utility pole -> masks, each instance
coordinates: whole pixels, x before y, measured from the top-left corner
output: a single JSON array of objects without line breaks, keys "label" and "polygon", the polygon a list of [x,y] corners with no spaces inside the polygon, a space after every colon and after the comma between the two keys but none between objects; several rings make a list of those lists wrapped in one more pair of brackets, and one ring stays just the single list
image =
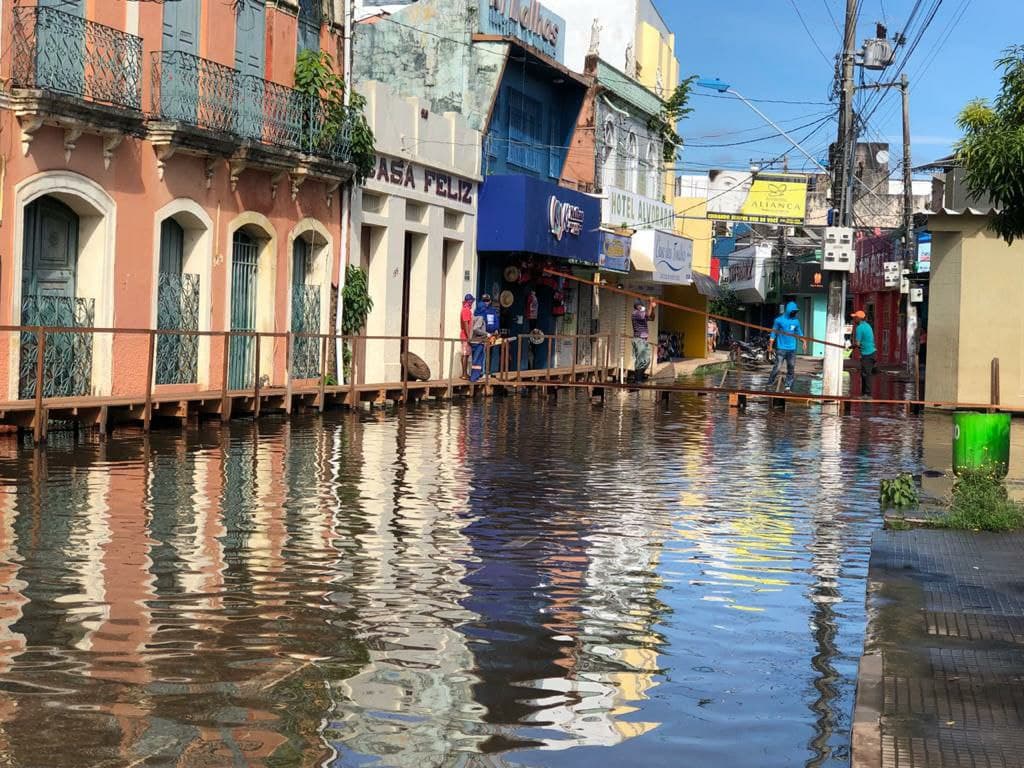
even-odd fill
[{"label": "utility pole", "polygon": [[[915,269],[916,253],[916,239],[914,235],[911,156],[911,140],[909,116],[909,85],[906,73],[901,76],[900,85],[902,97],[903,159],[903,208],[904,240],[903,268],[911,273]],[[917,308],[908,292],[906,299],[906,324],[907,366],[912,375],[917,370],[918,358],[918,327]],[[915,398],[920,398],[920,393],[915,391]]]},{"label": "utility pole", "polygon": [[[856,22],[859,0],[847,0],[846,5],[843,48],[841,66],[839,125],[836,147],[832,154],[832,199],[839,218],[832,224],[845,227],[852,226],[853,205],[850,181],[852,158],[855,151],[855,135],[853,109],[855,56],[856,52]],[[823,395],[836,396],[841,395],[843,362],[842,346],[844,339],[847,273],[830,272],[827,298],[826,341],[823,370]]]}]

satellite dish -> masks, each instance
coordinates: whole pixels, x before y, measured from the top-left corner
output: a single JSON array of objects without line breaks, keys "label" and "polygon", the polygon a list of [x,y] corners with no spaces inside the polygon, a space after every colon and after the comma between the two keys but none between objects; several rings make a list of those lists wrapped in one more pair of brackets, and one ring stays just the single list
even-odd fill
[{"label": "satellite dish", "polygon": [[875,158],[877,162],[881,165],[885,165],[889,162],[890,155],[888,151],[883,149],[878,151]]}]

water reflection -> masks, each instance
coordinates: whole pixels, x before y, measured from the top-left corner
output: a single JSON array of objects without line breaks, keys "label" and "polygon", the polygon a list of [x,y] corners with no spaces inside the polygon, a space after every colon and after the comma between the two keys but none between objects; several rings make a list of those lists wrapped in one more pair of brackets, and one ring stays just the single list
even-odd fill
[{"label": "water reflection", "polygon": [[895,467],[920,470],[920,422],[892,411],[857,420],[823,416],[814,409],[740,414],[695,397],[666,405],[626,398],[595,409],[585,401],[508,400],[390,415],[335,414],[81,443],[56,441],[44,452],[4,446],[0,459],[0,753],[14,765],[47,765],[46,755],[74,753],[79,764],[472,766],[623,764],[842,765],[847,758],[853,679],[862,639],[864,579],[869,536],[877,524],[876,481]]}]

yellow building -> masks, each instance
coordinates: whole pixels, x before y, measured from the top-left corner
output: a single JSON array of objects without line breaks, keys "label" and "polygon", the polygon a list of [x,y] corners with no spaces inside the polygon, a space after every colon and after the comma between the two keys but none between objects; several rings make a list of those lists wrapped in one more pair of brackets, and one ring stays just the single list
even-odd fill
[{"label": "yellow building", "polygon": [[991,388],[991,360],[999,358],[1001,405],[1024,407],[1024,358],[1021,341],[1024,336],[1024,322],[1018,308],[1024,280],[1024,243],[1018,240],[1009,246],[987,228],[991,217],[967,209],[961,214],[943,213],[929,217],[932,240],[930,291],[926,351],[926,395],[929,400],[981,403],[989,403]]}]

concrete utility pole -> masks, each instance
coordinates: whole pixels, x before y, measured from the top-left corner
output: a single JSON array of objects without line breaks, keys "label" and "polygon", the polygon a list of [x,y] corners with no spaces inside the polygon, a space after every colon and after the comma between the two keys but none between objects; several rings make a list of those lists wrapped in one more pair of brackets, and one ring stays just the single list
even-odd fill
[{"label": "concrete utility pole", "polygon": [[[851,170],[856,138],[853,111],[855,57],[856,53],[856,22],[859,0],[846,0],[844,43],[841,65],[839,124],[836,149],[832,159],[833,207],[838,213],[838,220],[831,223],[841,226],[853,226],[852,174]],[[842,346],[844,339],[847,274],[831,272],[828,286],[826,328],[826,342],[823,369],[823,395],[834,396],[841,395],[843,362]]]},{"label": "concrete utility pole", "polygon": [[[902,99],[903,137],[903,218],[905,241],[903,260],[903,268],[913,272],[916,259],[916,239],[914,235],[911,157],[911,140],[909,116],[909,85],[906,73],[901,76],[900,84]],[[917,309],[908,292],[906,299],[906,325],[907,367],[912,374],[917,370],[918,356],[918,324]],[[915,393],[915,397],[920,397],[920,393]]]}]

